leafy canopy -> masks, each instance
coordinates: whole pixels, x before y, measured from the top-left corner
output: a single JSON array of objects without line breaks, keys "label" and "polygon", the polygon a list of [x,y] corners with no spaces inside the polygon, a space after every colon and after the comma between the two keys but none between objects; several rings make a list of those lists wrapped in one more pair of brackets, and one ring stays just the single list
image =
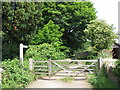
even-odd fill
[{"label": "leafy canopy", "polygon": [[30,42],[33,44],[38,44],[36,45],[44,43],[49,43],[52,44],[50,43],[60,42],[61,38],[61,36],[64,34],[60,31],[64,31],[64,29],[60,30],[60,28],[57,24],[56,26],[52,20],[51,20],[45,25],[44,26],[42,29],[43,30],[38,30],[38,33],[34,36],[32,41]]},{"label": "leafy canopy", "polygon": [[62,38],[63,42],[65,46],[70,47],[70,48],[73,52],[75,49],[82,48],[82,45],[85,41],[84,32],[83,32],[86,27],[86,24],[89,24],[90,21],[96,19],[96,12],[94,6],[93,8],[93,3],[92,3],[88,1],[84,2],[83,1],[79,2],[47,2],[43,3],[44,7],[42,10],[42,15],[44,16],[42,16],[44,20],[43,19],[44,24],[48,23],[49,20],[55,21],[53,22],[61,27],[59,28],[64,28],[64,30]]},{"label": "leafy canopy", "polygon": [[117,37],[117,35],[112,31],[114,30],[113,26],[111,26],[108,24],[103,20],[94,20],[89,23],[91,24],[88,24],[88,25],[84,32],[85,32],[86,36],[88,40],[89,42],[90,40],[91,45],[94,50],[99,51],[105,49],[109,49],[110,48]]}]

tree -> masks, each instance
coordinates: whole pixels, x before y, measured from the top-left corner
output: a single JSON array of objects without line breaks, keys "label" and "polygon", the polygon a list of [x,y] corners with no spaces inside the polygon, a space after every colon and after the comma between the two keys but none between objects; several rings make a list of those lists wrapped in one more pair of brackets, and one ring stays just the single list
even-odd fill
[{"label": "tree", "polygon": [[[40,9],[41,11],[41,3],[29,2],[2,2],[2,30],[4,34],[3,37],[3,59],[6,58],[13,58],[13,56],[18,56],[19,52],[19,45],[20,43],[29,44],[31,38],[34,33],[36,33],[37,29],[39,28],[38,26],[40,25],[40,21],[42,21],[42,19],[41,14],[42,16]],[[14,45],[16,48],[13,47],[13,43]]]},{"label": "tree", "polygon": [[52,20],[51,20],[45,25],[44,26],[42,29],[43,30],[38,30],[38,33],[34,36],[32,42],[31,40],[31,44],[32,44],[36,45],[34,44],[38,45],[43,43],[47,43],[52,44],[52,43],[61,42],[61,36],[64,34],[62,33],[64,30],[65,29],[59,30],[60,28],[57,24],[56,26]]},{"label": "tree", "polygon": [[65,46],[69,47],[71,48],[71,52],[72,50],[74,51],[75,49],[82,48],[82,43],[86,42],[85,41],[84,34],[84,32],[83,32],[86,27],[86,24],[89,24],[90,21],[96,19],[96,12],[94,6],[93,8],[93,3],[89,2],[91,1],[85,1],[87,2],[80,1],[82,2],[53,2],[55,3],[51,2],[46,2],[43,4],[44,8],[42,10],[43,19],[44,23],[46,23],[50,20],[54,21],[55,23],[56,24],[60,26],[60,28],[64,28],[64,32],[62,38],[63,41]]},{"label": "tree", "polygon": [[[58,31],[60,32],[60,36],[62,35],[58,41],[62,42],[63,44],[71,49],[71,51],[82,47],[82,45],[85,41],[84,34],[84,32],[83,32],[86,27],[86,24],[89,24],[90,21],[95,19],[96,17],[95,13],[96,15],[95,9],[90,1],[85,1],[87,2],[80,1],[82,2],[3,2],[2,5],[3,12],[2,13],[2,19],[3,23],[2,28],[4,34],[3,37],[3,57],[6,58],[13,58],[13,56],[18,56],[18,52],[19,53],[17,49],[12,49],[12,45],[13,43],[15,47],[19,47],[20,42],[21,43],[26,44],[30,44],[32,36],[33,37],[38,38],[34,35],[38,34],[43,33],[45,32],[45,28],[44,25],[49,23],[48,22],[51,20],[54,22],[55,26],[58,25],[57,28],[59,27]],[[44,43],[42,42],[46,39],[45,43],[46,42],[50,43],[52,41],[46,41],[53,39],[54,42],[55,36],[57,40],[58,35],[57,37],[55,34],[51,34],[51,35],[55,35],[50,39],[49,36],[45,36],[47,37],[42,41],[41,38],[38,43]],[[37,45],[37,42],[33,43],[35,44],[36,43]],[[49,31],[48,29],[47,32]],[[64,28],[64,32],[63,30]],[[9,55],[8,53],[9,51]]]},{"label": "tree", "polygon": [[47,43],[51,44],[55,47],[57,47],[55,48],[65,53],[70,51],[68,49],[68,48],[64,46],[63,45],[62,39],[61,38],[63,34],[64,29],[60,29],[59,25],[53,24],[55,23],[51,20],[45,25],[44,26],[42,29],[41,31],[41,29],[37,31],[39,32],[36,34],[35,35],[32,39],[31,42],[31,44],[36,45]]},{"label": "tree", "polygon": [[91,24],[88,24],[88,25],[84,32],[85,32],[86,36],[86,37],[88,40],[89,42],[90,40],[91,46],[94,50],[99,52],[100,50],[107,49],[111,48],[111,47],[113,43],[117,37],[117,35],[112,31],[114,30],[113,26],[108,24],[103,20],[94,20],[89,23]]}]

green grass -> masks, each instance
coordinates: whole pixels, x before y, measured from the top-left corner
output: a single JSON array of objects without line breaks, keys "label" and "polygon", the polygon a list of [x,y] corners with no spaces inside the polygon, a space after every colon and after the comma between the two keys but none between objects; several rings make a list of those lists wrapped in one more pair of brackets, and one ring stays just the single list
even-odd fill
[{"label": "green grass", "polygon": [[64,82],[70,83],[75,80],[74,79],[73,77],[72,77],[67,77],[60,79],[60,80]]},{"label": "green grass", "polygon": [[108,78],[105,73],[104,69],[102,69],[96,74],[94,74],[88,75],[88,82],[92,84],[94,88],[119,88],[109,79]]}]

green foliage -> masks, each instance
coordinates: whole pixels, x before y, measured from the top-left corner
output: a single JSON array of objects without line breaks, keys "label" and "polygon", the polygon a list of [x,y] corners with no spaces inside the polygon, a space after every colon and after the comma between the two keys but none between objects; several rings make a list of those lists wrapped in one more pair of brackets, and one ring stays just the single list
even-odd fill
[{"label": "green foliage", "polygon": [[34,59],[36,61],[40,61],[38,60],[42,61],[40,60],[47,61],[50,57],[55,60],[60,59],[65,59],[66,56],[65,53],[60,51],[60,49],[56,48],[53,44],[43,43],[45,44],[35,45],[30,45],[28,50],[27,50],[25,55],[27,59],[30,58]]},{"label": "green foliage", "polygon": [[[66,57],[66,51],[67,51],[65,47],[64,49],[66,50],[62,51],[59,50],[61,50],[60,47],[64,48],[61,46],[57,46],[54,44],[42,43],[44,44],[36,45],[30,45],[28,50],[26,51],[25,58],[27,59],[31,58],[35,61],[48,61],[49,57],[50,58],[54,60],[60,60],[58,59],[64,60]],[[38,65],[36,66],[40,65],[44,66],[48,66],[48,63],[34,63],[34,65]],[[33,69],[49,69],[46,67],[36,67]],[[45,72],[43,73],[47,72],[46,73],[49,71],[37,71],[40,72]],[[44,75],[41,74],[41,76],[47,76],[43,74]],[[51,67],[55,69],[56,67],[57,66],[53,67]],[[58,66],[57,69],[59,69]],[[54,69],[53,72],[55,72]],[[60,62],[59,64],[61,64]]]},{"label": "green foliage", "polygon": [[2,17],[2,21],[3,23],[2,27],[3,27],[2,29],[5,34],[3,40],[7,40],[19,42],[27,42],[25,43],[29,42],[29,38],[30,39],[32,34],[38,29],[38,25],[40,22],[42,18],[41,17],[41,11],[39,10],[40,8],[40,4],[42,3],[28,2],[3,2],[2,5],[2,12],[3,10],[2,15],[5,17]]},{"label": "green foliage", "polygon": [[91,43],[91,47],[92,47],[94,51],[98,51],[99,53],[100,50],[107,49],[111,48],[111,47],[113,43],[117,37],[117,35],[113,32],[114,28],[106,23],[104,20],[94,20],[89,23],[91,24],[89,24],[84,32],[85,32],[87,38]]},{"label": "green foliage", "polygon": [[28,63],[27,65],[28,61],[24,61],[24,63],[25,67],[22,68],[20,64],[20,60],[16,59],[11,60],[9,59],[7,60],[6,60],[2,62],[2,66],[5,71],[3,72],[2,79],[2,88],[23,88],[24,87],[34,80],[35,78],[34,74],[31,73],[28,69]]},{"label": "green foliage", "polygon": [[[15,46],[18,45],[21,43],[28,44],[31,38],[36,32],[36,31],[39,27],[38,28],[38,23],[39,25],[41,20],[42,22],[41,13],[41,3],[29,2],[2,2],[2,29],[3,33],[4,33],[2,38],[3,42],[2,43],[4,47],[2,48],[4,52],[3,53],[3,59],[6,58],[4,59],[11,58],[15,58],[13,57],[18,56],[17,48],[20,48]],[[14,46],[11,45],[13,44]]]},{"label": "green foliage", "polygon": [[59,79],[61,80],[61,81],[69,83],[73,81],[75,79],[72,77],[67,77]]},{"label": "green foliage", "polygon": [[60,43],[60,40],[62,39],[60,39],[63,34],[62,31],[63,33],[64,29],[60,30],[59,31],[60,28],[57,24],[56,26],[52,20],[51,20],[45,25],[44,26],[42,29],[43,30],[38,30],[38,31],[37,35],[34,36],[32,41],[30,42],[33,44],[38,44],[36,45],[44,43],[51,43],[49,44],[53,43],[57,43],[55,42]]},{"label": "green foliage", "polygon": [[19,53],[19,44],[13,41],[14,42],[4,42],[4,44],[2,46],[2,51],[3,55],[2,53],[3,60],[7,58],[13,59],[12,58],[18,57]]},{"label": "green foliage", "polygon": [[[73,51],[74,53],[74,50],[82,47],[82,42],[83,44],[85,40],[84,36],[84,32],[82,31],[86,28],[86,24],[87,24],[92,20],[96,19],[96,15],[95,8],[94,8],[92,3],[90,1],[86,2],[88,1],[84,2],[47,2],[43,3],[44,7],[42,10],[43,10],[42,13],[44,19],[44,23],[43,24],[47,24],[49,20],[51,20],[55,22],[55,24],[59,25],[61,29],[64,28],[64,32],[62,38],[63,41],[65,46],[70,47],[72,53]],[[43,26],[45,25],[41,25]]]},{"label": "green foliage", "polygon": [[88,75],[88,80],[94,87],[95,88],[119,88],[113,83],[112,82],[112,81],[107,78],[109,77],[106,76],[104,68],[103,68],[98,72],[96,73],[98,74],[94,74]]},{"label": "green foliage", "polygon": [[[79,2],[33,2],[2,2],[2,11],[3,9],[2,15],[5,17],[2,17],[3,26],[2,24],[3,38],[3,48],[3,54],[4,58],[13,58],[16,56],[18,56],[17,49],[18,47],[14,48],[16,49],[11,48],[7,48],[5,47],[11,45],[13,42],[16,43],[15,46],[21,44],[19,43],[28,44],[36,44],[38,45],[44,43],[54,43],[54,42],[58,45],[63,45],[69,47],[71,51],[73,51],[78,48],[80,48],[84,45],[81,44],[84,43],[85,40],[83,31],[88,23],[96,18],[96,14],[95,9],[90,1],[82,2],[83,1]],[[14,56],[13,54],[11,55],[12,52],[14,52]],[[8,52],[9,50],[9,54]]]},{"label": "green foliage", "polygon": [[116,75],[120,76],[120,60],[119,60],[116,62],[116,66],[113,70],[113,71]]},{"label": "green foliage", "polygon": [[108,58],[112,58],[112,50],[105,49],[99,52],[97,57]]}]

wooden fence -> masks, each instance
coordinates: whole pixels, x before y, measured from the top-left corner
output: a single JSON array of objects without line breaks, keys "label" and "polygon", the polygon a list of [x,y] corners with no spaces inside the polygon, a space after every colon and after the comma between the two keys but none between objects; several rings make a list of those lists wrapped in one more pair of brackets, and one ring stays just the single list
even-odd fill
[{"label": "wooden fence", "polygon": [[[102,63],[102,58],[101,57],[97,60],[53,60],[49,59],[48,61],[34,61],[33,59],[29,59],[29,68],[30,70],[34,70],[35,72],[35,74],[46,74],[50,77],[60,70],[62,70],[66,72],[67,73],[72,75],[71,72],[71,71],[75,71],[82,72],[86,71],[86,70],[90,72],[95,70],[99,70],[102,66],[103,62]],[[89,62],[92,64],[86,65],[81,64],[75,65],[70,65],[71,62],[75,62],[80,63],[85,62]],[[45,64],[46,62],[46,65],[36,65],[33,63],[41,63]],[[61,62],[63,63],[68,62],[69,64],[62,65],[58,64]],[[73,66],[83,67],[81,68],[69,68],[71,67],[75,67]],[[96,67],[96,69],[92,69],[89,67]],[[53,67],[58,67],[58,69],[54,69]],[[41,72],[36,72],[39,71]],[[95,64],[96,63],[98,64]],[[35,69],[36,68],[38,69]]]}]

